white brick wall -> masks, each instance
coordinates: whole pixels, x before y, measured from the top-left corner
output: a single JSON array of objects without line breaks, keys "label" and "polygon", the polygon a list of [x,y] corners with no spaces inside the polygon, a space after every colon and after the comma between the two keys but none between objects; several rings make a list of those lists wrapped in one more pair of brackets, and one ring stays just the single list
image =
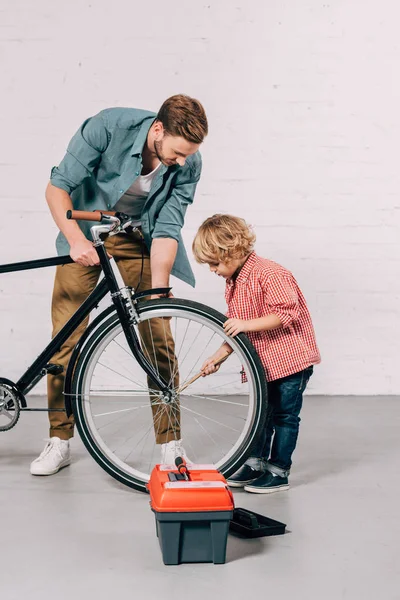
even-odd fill
[{"label": "white brick wall", "polygon": [[[58,2],[47,0],[2,0],[0,7],[1,104],[0,125],[1,263],[53,255],[56,230],[45,205],[44,192],[51,166],[60,162],[69,138],[86,117],[108,106],[134,106],[156,110],[165,98],[181,91],[200,98],[207,109],[211,131],[203,149],[204,171],[194,206],[189,209],[184,234],[188,247],[201,220],[218,210],[243,216],[256,227],[259,253],[283,263],[295,273],[308,299],[324,360],[310,384],[310,394],[399,394],[400,378],[394,362],[400,354],[399,298],[400,294],[398,241],[400,176],[399,165],[400,103],[398,26],[400,10],[396,0],[277,1],[236,1],[145,2],[97,0]],[[48,340],[50,332],[49,310],[53,271],[49,269],[0,277],[1,341],[1,375],[16,379]],[[222,282],[195,264],[198,282],[196,291],[176,281],[174,293],[224,308]]]}]

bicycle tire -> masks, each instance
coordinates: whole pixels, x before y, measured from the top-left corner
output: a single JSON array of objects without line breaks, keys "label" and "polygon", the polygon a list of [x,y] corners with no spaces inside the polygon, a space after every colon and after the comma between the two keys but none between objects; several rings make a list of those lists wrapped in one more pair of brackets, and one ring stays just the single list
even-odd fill
[{"label": "bicycle tire", "polygon": [[[234,350],[236,363],[241,363],[246,373],[249,406],[236,400],[235,394],[230,395],[234,400],[223,400],[217,393],[211,398],[203,394],[184,395],[191,400],[211,407],[211,410],[226,410],[219,404],[226,403],[232,412],[235,425],[238,420],[245,421],[245,426],[237,441],[233,441],[228,454],[215,462],[222,473],[227,477],[237,470],[250,454],[255,439],[264,425],[267,406],[267,388],[264,368],[254,348],[244,334],[228,339],[222,327],[226,317],[214,309],[195,301],[172,298],[142,301],[137,304],[137,310],[144,323],[148,322],[149,329],[155,322],[150,319],[174,320],[175,326],[189,323],[186,327],[200,325],[203,337],[209,334],[228,342]],[[75,367],[71,388],[71,406],[80,436],[89,453],[106,472],[121,483],[140,491],[145,491],[150,471],[150,461],[148,472],[137,469],[120,458],[111,447],[110,436],[106,438],[104,429],[111,430],[114,422],[109,417],[110,425],[103,425],[101,419],[116,414],[129,416],[129,411],[136,411],[136,406],[107,412],[107,407],[117,407],[121,396],[126,403],[126,396],[133,403],[133,391],[126,394],[118,390],[104,391],[93,384],[97,372],[103,373],[105,358],[112,348],[121,347],[122,328],[116,312],[108,310],[104,314],[104,321],[100,318],[98,324],[83,345]],[[196,435],[201,436],[200,452],[217,454],[214,447],[204,449],[201,443],[208,438],[201,428],[206,429],[199,419],[211,421],[214,437],[219,435],[215,423],[227,428],[224,423],[183,405],[181,394],[179,410],[185,409],[184,418],[201,423]],[[94,406],[104,406],[106,412],[94,414]],[[187,356],[176,361],[180,371]],[[194,332],[194,338],[198,345],[200,338]],[[202,378],[201,385],[210,378]],[[203,399],[215,401],[207,404]],[[175,341],[180,335],[175,332]],[[196,414],[187,416],[187,411]],[[215,441],[209,432],[210,440]],[[236,436],[229,431],[229,435]]]}]

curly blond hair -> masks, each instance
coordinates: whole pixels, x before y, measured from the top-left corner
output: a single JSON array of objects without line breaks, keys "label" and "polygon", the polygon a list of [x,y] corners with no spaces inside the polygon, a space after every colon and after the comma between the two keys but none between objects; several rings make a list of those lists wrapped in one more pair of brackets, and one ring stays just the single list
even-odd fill
[{"label": "curly blond hair", "polygon": [[197,262],[210,264],[219,262],[228,263],[233,259],[239,259],[243,258],[252,252],[256,238],[251,228],[244,219],[227,214],[216,214],[204,221],[200,227],[194,239],[192,246],[193,253]]}]

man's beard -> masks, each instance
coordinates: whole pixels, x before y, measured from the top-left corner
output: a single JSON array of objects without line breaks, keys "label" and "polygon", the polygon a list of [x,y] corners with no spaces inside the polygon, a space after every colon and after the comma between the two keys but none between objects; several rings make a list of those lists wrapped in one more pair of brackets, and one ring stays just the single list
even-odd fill
[{"label": "man's beard", "polygon": [[167,160],[164,155],[163,152],[163,141],[158,141],[154,140],[154,149],[157,157],[160,162],[166,166],[171,166],[176,163],[174,162],[176,161]]},{"label": "man's beard", "polygon": [[166,164],[162,149],[163,145],[162,140],[160,141],[156,141],[155,139],[154,144],[154,148],[156,155],[158,159],[161,163]]}]

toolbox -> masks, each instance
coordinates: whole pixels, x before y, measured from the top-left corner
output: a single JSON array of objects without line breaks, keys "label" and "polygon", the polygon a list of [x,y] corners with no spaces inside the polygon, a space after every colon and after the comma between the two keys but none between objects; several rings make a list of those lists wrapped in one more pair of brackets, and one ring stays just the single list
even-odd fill
[{"label": "toolbox", "polygon": [[156,465],[151,474],[147,487],[151,498],[150,505],[155,515],[156,528],[164,563],[168,565],[176,565],[181,563],[210,562],[217,564],[225,563],[227,539],[230,522],[233,516],[234,504],[233,497],[222,474],[211,465],[200,465],[188,464],[183,475],[175,465]]}]

